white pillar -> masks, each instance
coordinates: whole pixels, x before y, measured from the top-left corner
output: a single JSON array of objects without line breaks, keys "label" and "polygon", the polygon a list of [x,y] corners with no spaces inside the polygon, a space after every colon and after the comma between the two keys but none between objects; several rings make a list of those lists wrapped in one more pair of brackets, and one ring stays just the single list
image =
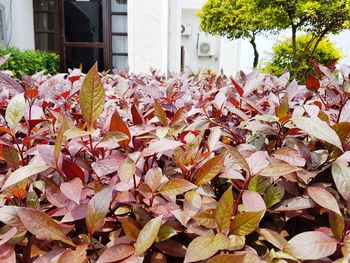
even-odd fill
[{"label": "white pillar", "polygon": [[129,24],[128,31],[128,35],[129,61],[130,71],[138,73],[143,72],[149,72],[151,67],[159,70],[165,74],[168,70],[168,34],[169,30],[168,26],[169,12],[169,0],[135,0],[129,1],[128,8],[128,20]]}]

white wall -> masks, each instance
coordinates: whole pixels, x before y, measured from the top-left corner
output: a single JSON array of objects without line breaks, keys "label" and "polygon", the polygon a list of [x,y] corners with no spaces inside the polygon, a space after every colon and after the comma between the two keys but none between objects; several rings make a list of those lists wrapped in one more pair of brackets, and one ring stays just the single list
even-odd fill
[{"label": "white wall", "polygon": [[199,20],[196,15],[197,9],[182,9],[182,24],[191,27],[192,33],[188,36],[181,36],[181,45],[184,46],[185,53],[184,68],[185,71],[196,71],[200,70],[211,69],[217,71],[219,70],[220,40],[218,37],[214,38],[215,54],[214,56],[209,56],[207,57],[203,56],[199,57],[197,49],[198,39],[198,34],[200,31]]},{"label": "white wall", "polygon": [[[34,49],[35,45],[34,38],[34,33],[33,10],[33,4],[32,0],[1,0],[0,1],[1,4],[5,5],[5,27],[7,30],[7,38],[9,46],[14,46],[22,48]],[[12,7],[10,11],[10,2],[12,1]]]},{"label": "white wall", "polygon": [[166,73],[168,70],[168,22],[169,4],[168,0],[133,0],[128,2],[128,19],[129,25],[128,29],[129,33],[129,62],[130,71],[138,73],[141,72],[149,72],[151,67]]},{"label": "white wall", "polygon": [[181,12],[182,14],[181,2],[178,0],[169,0],[169,32],[168,38],[169,36],[168,61],[168,70],[171,72],[179,72],[180,68],[181,54]]}]

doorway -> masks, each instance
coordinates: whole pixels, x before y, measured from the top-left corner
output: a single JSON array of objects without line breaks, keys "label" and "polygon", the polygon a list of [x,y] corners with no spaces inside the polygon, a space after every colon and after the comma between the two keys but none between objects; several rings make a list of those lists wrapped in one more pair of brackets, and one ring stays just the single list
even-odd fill
[{"label": "doorway", "polygon": [[108,27],[108,18],[107,0],[101,0],[79,1],[77,0],[59,0],[60,20],[60,32],[61,62],[63,70],[67,70],[69,68],[82,68],[83,72],[87,72],[97,61],[99,70],[107,69],[110,67],[109,56],[109,49],[110,47],[107,32],[109,32]]}]

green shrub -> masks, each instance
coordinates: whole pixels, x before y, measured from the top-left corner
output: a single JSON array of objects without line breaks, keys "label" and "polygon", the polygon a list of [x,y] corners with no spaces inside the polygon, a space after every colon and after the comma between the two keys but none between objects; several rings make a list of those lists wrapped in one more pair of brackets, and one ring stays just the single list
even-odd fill
[{"label": "green shrub", "polygon": [[0,68],[0,70],[11,70],[18,79],[20,76],[20,72],[30,75],[32,75],[39,71],[45,70],[45,74],[46,73],[54,74],[58,72],[59,58],[58,54],[43,51],[35,50],[21,50],[15,47],[11,47],[4,49],[0,49],[0,56],[3,56],[7,54],[11,54],[9,58]]},{"label": "green shrub", "polygon": [[[290,38],[283,41],[279,41],[273,47],[273,56],[272,61],[268,62],[265,68],[261,71],[275,75],[282,75],[286,69],[291,73],[293,77],[297,67],[298,69],[298,73],[296,77],[301,83],[305,83],[305,77],[307,73],[313,73],[313,66],[311,62],[306,59],[302,60],[303,59],[298,60],[298,65],[293,65],[293,56],[292,39]],[[332,42],[327,39],[324,39],[320,41],[312,56],[312,50],[314,49],[314,45],[308,49],[306,58],[309,58],[322,64],[326,64],[328,62],[332,60],[337,60],[341,58],[340,49],[336,48]],[[309,43],[311,36],[309,35],[305,35],[297,37],[297,57],[304,57],[304,52],[306,48],[307,43]]]}]

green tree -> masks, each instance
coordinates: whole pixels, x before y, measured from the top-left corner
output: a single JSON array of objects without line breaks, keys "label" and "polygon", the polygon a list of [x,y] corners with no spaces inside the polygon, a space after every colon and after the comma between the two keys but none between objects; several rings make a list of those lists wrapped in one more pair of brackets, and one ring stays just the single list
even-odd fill
[{"label": "green tree", "polygon": [[[298,76],[299,67],[308,56],[312,59],[318,46],[323,39],[330,33],[336,34],[345,29],[350,28],[350,0],[254,0],[257,9],[268,13],[271,12],[273,21],[270,22],[278,29],[291,29],[292,49],[292,60],[293,68],[295,68],[294,76]],[[311,36],[304,47],[304,51],[298,54],[297,39],[298,32],[305,32]]]},{"label": "green tree", "polygon": [[200,19],[200,25],[203,31],[210,33],[210,34],[224,36],[230,39],[237,39],[241,38],[249,39],[254,51],[254,60],[253,64],[254,68],[257,67],[259,59],[259,55],[256,42],[256,36],[264,32],[272,32],[275,27],[266,16],[267,12],[270,15],[274,13],[267,9],[262,11],[257,9],[255,0],[208,0],[202,8],[197,14]]},{"label": "green tree", "polygon": [[[317,47],[324,37],[331,33],[336,34],[345,29],[350,28],[350,0],[208,0],[199,13],[201,24],[201,28],[205,31],[217,35],[226,36],[231,39],[242,38],[246,38],[250,39],[253,46],[256,46],[255,39],[255,35],[265,32],[274,32],[285,29],[291,29],[292,49],[292,60],[293,66],[296,70],[294,76],[297,76],[298,72],[299,62],[305,60],[307,55],[313,56]],[[297,38],[298,32],[302,32],[312,35],[308,42],[305,46],[302,58],[297,55]],[[257,58],[255,57],[254,66],[257,66]]]},{"label": "green tree", "polygon": [[[324,65],[328,62],[340,59],[341,57],[339,50],[335,47],[333,43],[326,38],[322,39],[318,44],[316,48],[312,45],[307,54],[303,53],[310,40],[313,37],[310,35],[303,35],[297,37],[296,41],[297,45],[297,53],[296,51],[297,58],[304,56],[310,57],[313,51],[313,59],[318,62]],[[293,66],[292,61],[293,63],[293,49],[292,40],[293,39],[289,38],[278,42],[273,48],[273,56],[272,61],[268,62],[265,67],[262,71],[275,75],[282,75],[286,69],[294,76],[296,70]],[[298,68],[298,72],[297,79],[302,83],[306,82],[305,81],[306,74],[313,73],[313,66],[310,62],[306,60],[300,61]]]}]

